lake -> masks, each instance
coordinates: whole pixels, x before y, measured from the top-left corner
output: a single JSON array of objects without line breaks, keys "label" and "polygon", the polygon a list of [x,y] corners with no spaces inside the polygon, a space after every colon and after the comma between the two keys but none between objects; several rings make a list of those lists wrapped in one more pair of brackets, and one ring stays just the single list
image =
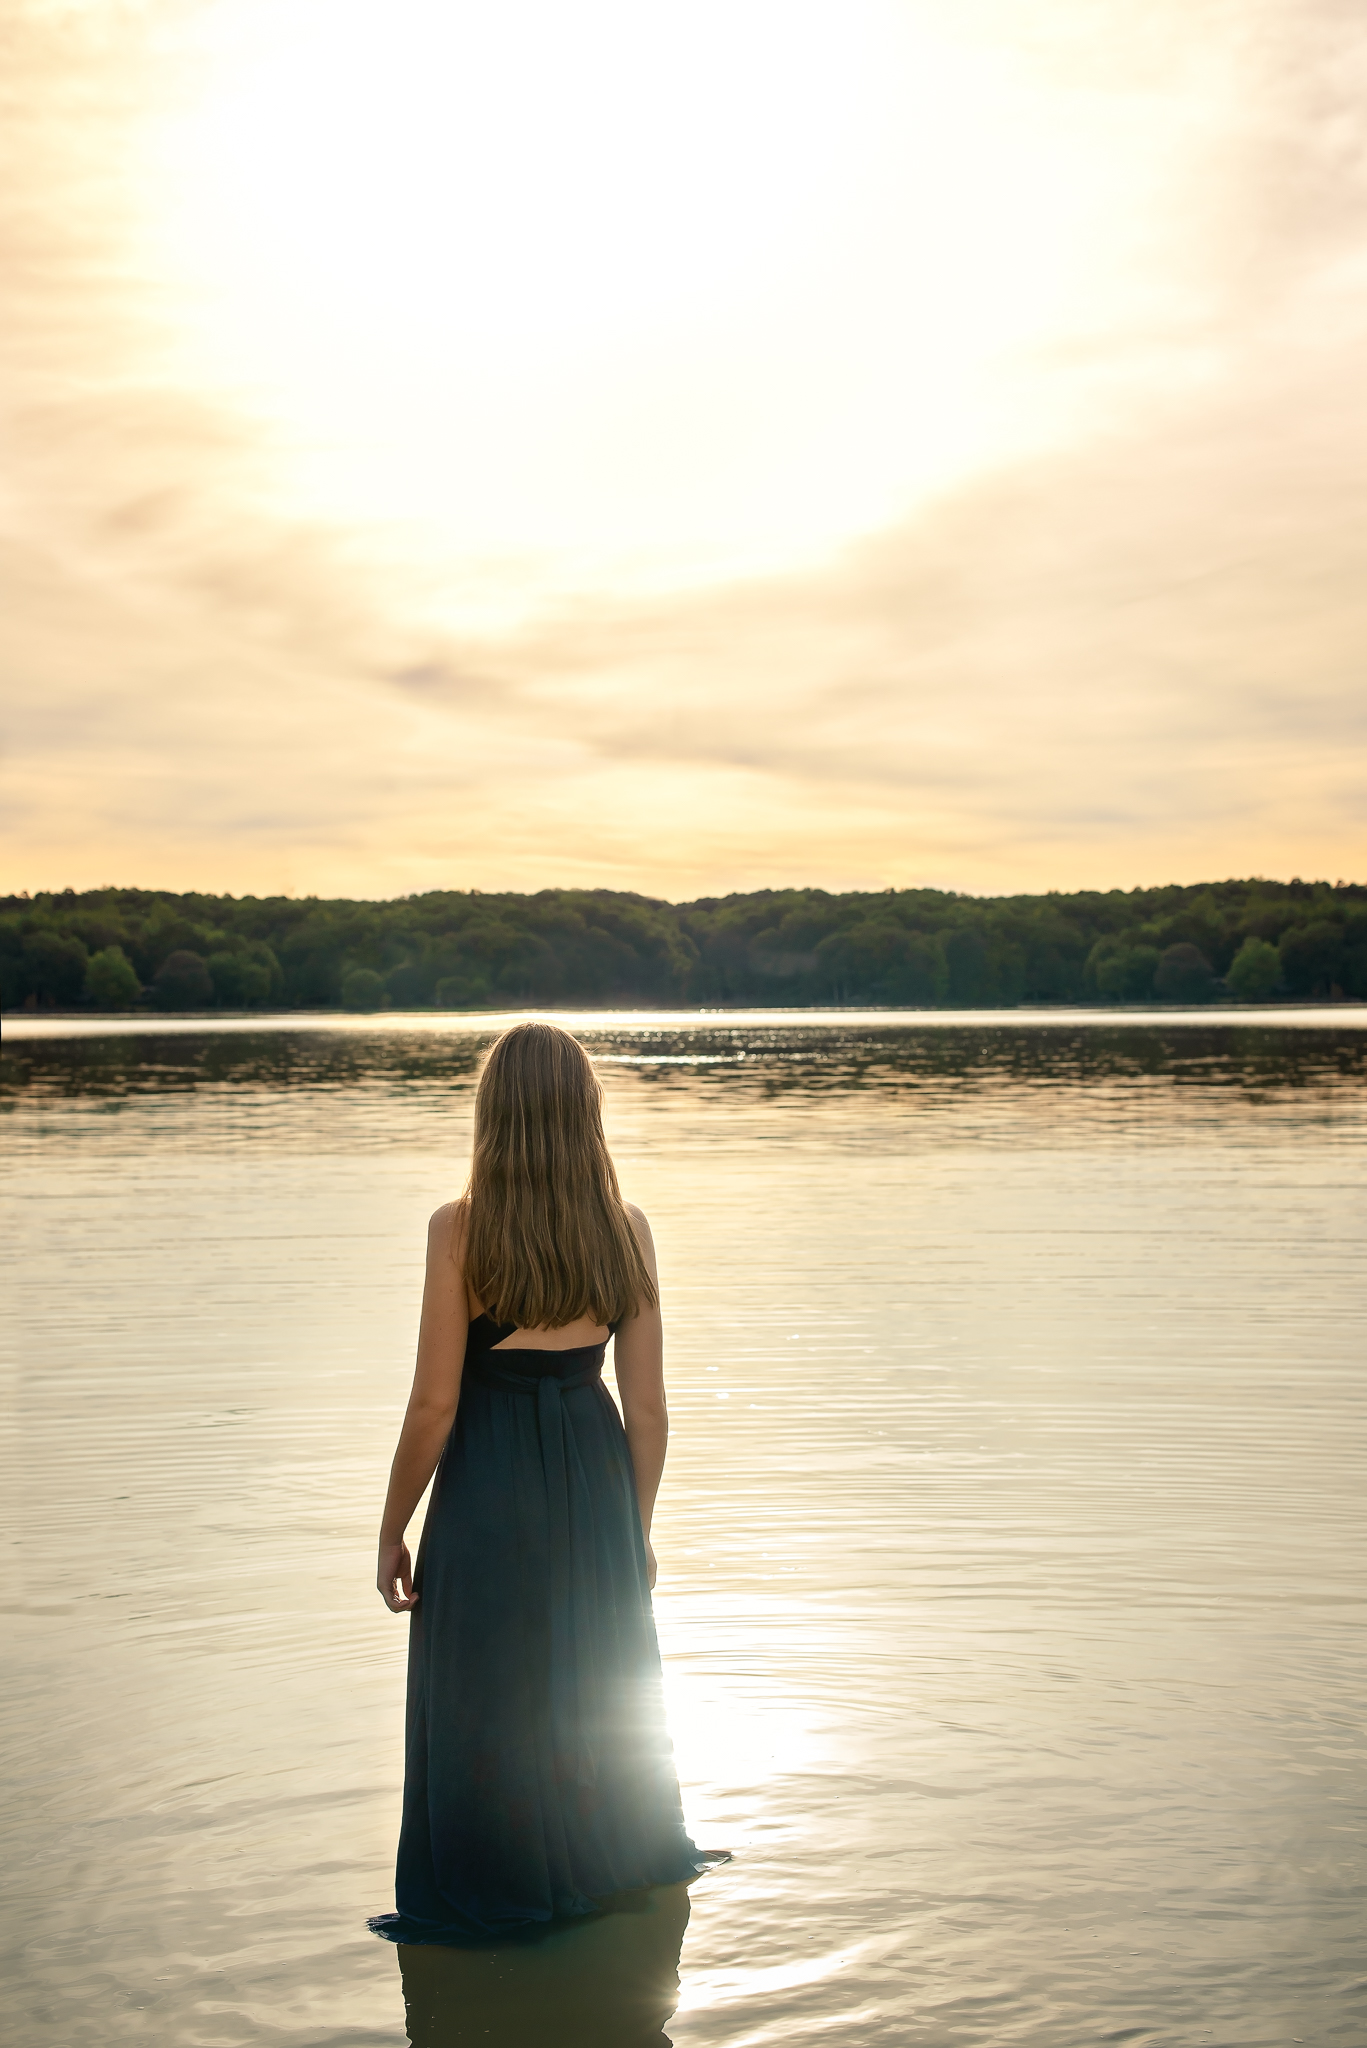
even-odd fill
[{"label": "lake", "polygon": [[1250,1013],[573,1017],[600,1066],[623,1187],[651,1216],[661,1254],[673,1438],[656,1529],[657,1607],[686,1813],[700,1843],[736,1852],[729,1869],[523,1951],[408,1952],[408,1969],[363,1923],[390,1906],[401,1780],[405,1629],[373,1591],[374,1532],[412,1365],[427,1214],[462,1186],[485,1017],[92,1024],[5,1020],[6,1500],[19,1503],[7,1597],[5,1996],[13,2039],[65,2048],[492,2044],[490,2048],[926,2044],[1361,2048],[1364,2041],[1364,1425],[1367,1421],[1367,1011]]}]

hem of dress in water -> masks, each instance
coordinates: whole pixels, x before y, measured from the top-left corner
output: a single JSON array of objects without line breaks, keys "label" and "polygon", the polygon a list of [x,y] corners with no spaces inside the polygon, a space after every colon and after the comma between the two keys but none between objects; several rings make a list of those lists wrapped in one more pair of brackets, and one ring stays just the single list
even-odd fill
[{"label": "hem of dress in water", "polygon": [[468,1947],[535,1942],[589,1920],[605,1917],[631,1899],[638,1899],[669,1884],[691,1884],[714,1869],[734,1860],[729,1850],[700,1851],[677,1877],[662,1879],[595,1901],[586,1900],[583,1907],[547,1919],[517,1922],[498,1930],[478,1927],[472,1922],[435,1923],[396,1912],[373,1916],[367,1920],[367,1928],[378,1937],[397,1945]]}]

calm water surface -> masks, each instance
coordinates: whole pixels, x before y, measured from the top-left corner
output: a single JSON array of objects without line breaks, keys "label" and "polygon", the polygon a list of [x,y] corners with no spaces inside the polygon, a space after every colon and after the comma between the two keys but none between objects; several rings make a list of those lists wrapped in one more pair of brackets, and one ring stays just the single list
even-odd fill
[{"label": "calm water surface", "polygon": [[463,1180],[481,1027],[424,1023],[5,1037],[6,1500],[19,1502],[5,1598],[9,1672],[2,1735],[12,1802],[3,1927],[12,2038],[67,2048],[121,2044],[606,2048],[770,2044],[1220,2044],[1360,2048],[1364,2042],[1363,1360],[1367,1355],[1367,1015],[1291,1021],[856,1018],[578,1019],[603,1072],[624,1185],[651,1213],[663,1259],[674,1436],[657,1530],[658,1608],[685,1805],[698,1838],[737,1851],[730,1870],[523,1951],[397,1953],[366,1934],[364,1916],[389,1906],[399,1809],[405,1629],[372,1591],[374,1529],[411,1367],[427,1214]]}]

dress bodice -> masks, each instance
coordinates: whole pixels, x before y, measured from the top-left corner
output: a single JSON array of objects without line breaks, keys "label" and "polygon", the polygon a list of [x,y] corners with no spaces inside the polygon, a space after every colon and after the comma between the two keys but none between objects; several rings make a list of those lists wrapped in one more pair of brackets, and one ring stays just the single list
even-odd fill
[{"label": "dress bodice", "polygon": [[[587,1345],[564,1348],[519,1347],[505,1351],[497,1349],[519,1327],[514,1324],[500,1324],[484,1312],[469,1321],[464,1368],[486,1385],[499,1385],[516,1391],[535,1390],[537,1381],[552,1379],[564,1385],[583,1385],[601,1372],[606,1350],[606,1339]],[[615,1334],[616,1324],[609,1326],[609,1335]]]}]

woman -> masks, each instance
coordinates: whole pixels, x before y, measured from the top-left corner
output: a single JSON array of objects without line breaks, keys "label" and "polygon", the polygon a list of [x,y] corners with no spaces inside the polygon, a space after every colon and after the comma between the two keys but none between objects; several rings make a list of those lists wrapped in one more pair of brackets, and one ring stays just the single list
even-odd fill
[{"label": "woman", "polygon": [[[666,1726],[650,1594],[656,1567],[648,1536],[668,1438],[654,1246],[643,1214],[623,1203],[601,1125],[601,1092],[584,1048],[561,1028],[528,1022],[508,1030],[491,1049],[478,1088],[468,1194],[432,1217],[414,1385],[395,1456],[379,1541],[378,1588],[392,1612],[410,1612],[406,1777],[394,1913],[369,1924],[392,1941],[430,1942],[515,1934],[590,1911],[607,1895],[693,1878],[710,1861],[687,1836]],[[436,1478],[416,1565],[411,1571],[404,1531],[435,1468]],[[606,1342],[613,1333],[622,1418],[600,1380]]]}]

